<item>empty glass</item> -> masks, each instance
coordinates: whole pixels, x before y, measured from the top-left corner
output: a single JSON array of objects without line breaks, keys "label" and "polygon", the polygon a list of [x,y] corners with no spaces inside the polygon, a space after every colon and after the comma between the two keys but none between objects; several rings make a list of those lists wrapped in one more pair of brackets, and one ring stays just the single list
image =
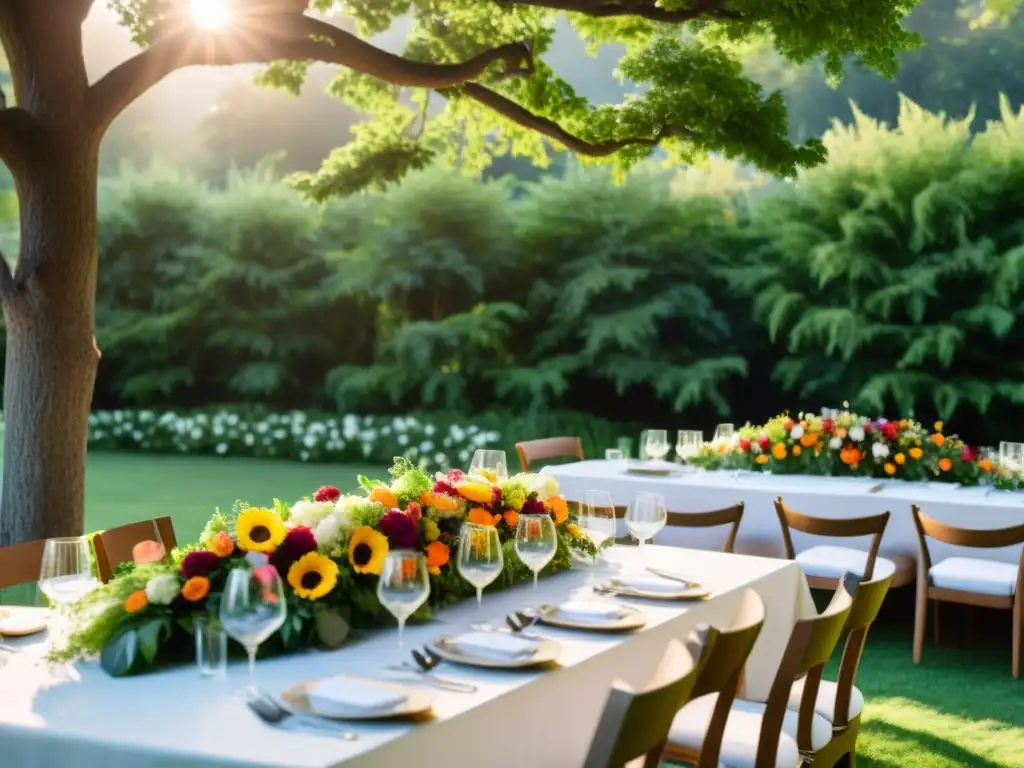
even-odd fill
[{"label": "empty glass", "polygon": [[[614,540],[616,532],[615,508],[610,494],[605,491],[590,490],[586,494],[586,502],[581,507],[578,525],[582,531],[598,550],[594,560],[595,567],[599,562],[605,562],[603,547],[609,542]],[[588,586],[593,589],[596,576],[592,572],[588,579]]]},{"label": "empty glass", "polygon": [[259,646],[281,628],[287,616],[287,608],[281,579],[275,567],[270,564],[254,568],[235,568],[229,573],[221,600],[219,612],[220,623],[226,632],[245,648],[249,661],[249,681],[251,686],[254,680],[256,654]]},{"label": "empty glass", "polygon": [[[62,636],[67,627],[65,621],[67,609],[99,586],[99,582],[92,572],[91,548],[87,537],[60,537],[49,539],[45,543],[41,562],[38,588],[56,608],[58,617],[57,627],[51,626],[51,630],[58,629],[55,633]],[[62,638],[54,637],[54,643],[59,644]]]},{"label": "empty glass", "polygon": [[476,588],[478,608],[482,601],[482,590],[497,579],[503,568],[503,554],[497,529],[492,526],[485,526],[472,523],[464,523],[460,532],[457,566],[461,576]]},{"label": "empty glass", "polygon": [[196,647],[196,662],[201,676],[205,677],[220,676],[226,675],[227,665],[227,633],[215,615],[197,617],[194,627],[194,632]]},{"label": "empty glass", "polygon": [[647,539],[653,539],[654,535],[665,526],[667,519],[667,512],[664,499],[661,495],[653,493],[640,493],[636,497],[633,505],[627,510],[625,519],[627,528],[632,535],[638,540],[640,548],[644,546]]},{"label": "empty glass", "polygon": [[694,430],[679,430],[677,438],[676,453],[681,460],[686,461],[693,458],[698,455],[703,446],[703,432]]},{"label": "empty glass", "polygon": [[517,554],[522,562],[532,571],[534,588],[537,589],[539,572],[552,560],[557,550],[557,533],[552,517],[548,513],[525,514],[520,513],[518,521],[514,546]]},{"label": "empty glass", "polygon": [[644,450],[648,458],[654,460],[663,460],[668,453],[671,447],[669,443],[666,430],[649,430],[645,433],[644,446]]},{"label": "empty glass", "polygon": [[1024,443],[1010,442],[1000,442],[999,451],[999,465],[1013,473],[1020,472],[1024,467]]},{"label": "empty glass", "polygon": [[399,648],[403,648],[404,627],[407,619],[417,611],[426,601],[430,594],[430,585],[426,562],[422,553],[409,549],[399,549],[388,552],[382,568],[377,587],[378,601],[398,620],[398,640]]},{"label": "empty glass", "polygon": [[733,424],[722,423],[718,425],[715,430],[714,439],[716,442],[720,441],[724,442],[733,440],[735,432],[735,428]]},{"label": "empty glass", "polygon": [[[631,455],[632,449],[632,442],[631,438],[625,437],[619,437],[616,442],[617,449],[620,451],[623,457],[628,459]],[[641,444],[641,450],[642,448],[642,442]]]},{"label": "empty glass", "polygon": [[469,473],[484,476],[494,484],[508,479],[509,475],[507,465],[506,452],[498,450],[488,450],[480,449],[475,452],[470,466]]},{"label": "empty glass", "polygon": [[620,461],[624,459],[624,455],[622,451],[618,449],[612,449],[610,448],[605,450],[605,461]]}]

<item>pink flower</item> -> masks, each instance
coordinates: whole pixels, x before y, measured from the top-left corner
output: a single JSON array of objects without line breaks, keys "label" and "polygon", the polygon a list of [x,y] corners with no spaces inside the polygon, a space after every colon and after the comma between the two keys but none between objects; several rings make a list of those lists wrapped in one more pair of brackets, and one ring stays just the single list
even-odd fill
[{"label": "pink flower", "polygon": [[411,502],[406,506],[405,514],[415,521],[418,522],[422,516],[422,510],[421,505],[417,502]]},{"label": "pink flower", "polygon": [[339,500],[341,493],[337,488],[332,486],[323,486],[314,493],[314,500],[317,502],[333,502]]},{"label": "pink flower", "polygon": [[450,496],[454,498],[458,498],[458,493],[454,486],[448,482],[444,481],[437,481],[431,491],[435,494],[442,494]]},{"label": "pink flower", "polygon": [[457,469],[453,469],[448,473],[447,478],[450,483],[454,485],[460,482],[464,479],[465,475],[461,470]]}]

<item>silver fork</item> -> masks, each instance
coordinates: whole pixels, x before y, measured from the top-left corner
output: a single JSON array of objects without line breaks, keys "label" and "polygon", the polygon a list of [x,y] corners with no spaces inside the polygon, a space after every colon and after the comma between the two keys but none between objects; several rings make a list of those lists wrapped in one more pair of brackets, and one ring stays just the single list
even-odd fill
[{"label": "silver fork", "polygon": [[352,731],[343,729],[333,724],[302,713],[297,713],[281,705],[276,699],[260,689],[253,688],[246,691],[244,697],[247,706],[262,720],[271,725],[278,725],[289,722],[313,731],[321,735],[329,735],[350,741],[358,740],[358,734]]}]

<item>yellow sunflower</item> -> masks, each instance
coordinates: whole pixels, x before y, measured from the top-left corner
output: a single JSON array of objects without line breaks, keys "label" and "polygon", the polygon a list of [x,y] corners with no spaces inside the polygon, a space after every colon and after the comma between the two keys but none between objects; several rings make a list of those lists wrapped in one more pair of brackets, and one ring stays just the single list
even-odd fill
[{"label": "yellow sunflower", "polygon": [[353,531],[349,543],[349,560],[355,572],[361,574],[370,574],[379,575],[388,552],[388,542],[387,537],[369,526],[361,526]]},{"label": "yellow sunflower", "polygon": [[273,553],[285,538],[286,530],[283,522],[278,514],[268,508],[247,508],[240,513],[236,522],[236,537],[240,548],[250,552]]},{"label": "yellow sunflower", "polygon": [[297,596],[311,600],[316,600],[328,594],[337,585],[338,567],[333,560],[317,552],[311,552],[304,555],[290,566],[287,576],[288,581]]}]

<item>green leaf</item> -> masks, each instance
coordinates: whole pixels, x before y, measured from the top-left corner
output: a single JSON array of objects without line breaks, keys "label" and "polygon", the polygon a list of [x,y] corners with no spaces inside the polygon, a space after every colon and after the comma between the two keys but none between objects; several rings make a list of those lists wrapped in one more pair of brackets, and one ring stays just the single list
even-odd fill
[{"label": "green leaf", "polygon": [[332,608],[317,606],[314,614],[317,637],[322,644],[328,648],[335,649],[342,646],[350,633],[351,608],[347,606],[340,608]]}]

